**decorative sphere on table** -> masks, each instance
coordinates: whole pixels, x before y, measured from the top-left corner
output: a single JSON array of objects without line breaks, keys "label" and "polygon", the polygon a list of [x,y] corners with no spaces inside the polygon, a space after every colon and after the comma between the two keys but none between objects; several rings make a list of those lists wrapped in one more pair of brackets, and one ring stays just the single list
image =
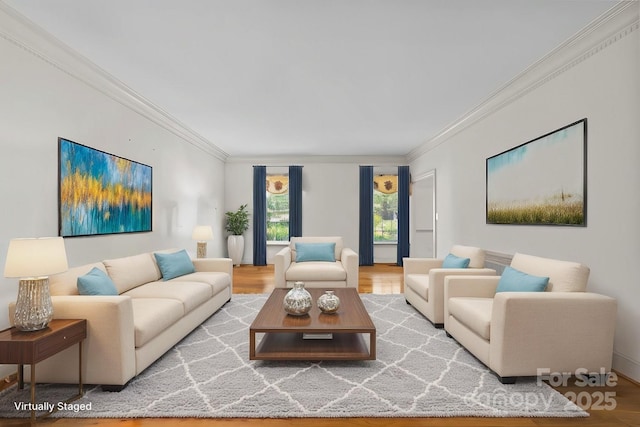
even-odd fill
[{"label": "decorative sphere on table", "polygon": [[312,306],[312,300],[311,295],[304,287],[304,282],[295,282],[293,287],[285,296],[283,303],[283,307],[286,312],[291,315],[300,316],[307,314],[310,310]]},{"label": "decorative sphere on table", "polygon": [[337,312],[339,308],[340,304],[340,300],[333,290],[326,290],[325,293],[318,298],[317,304],[319,308],[323,313],[328,314],[332,314]]}]

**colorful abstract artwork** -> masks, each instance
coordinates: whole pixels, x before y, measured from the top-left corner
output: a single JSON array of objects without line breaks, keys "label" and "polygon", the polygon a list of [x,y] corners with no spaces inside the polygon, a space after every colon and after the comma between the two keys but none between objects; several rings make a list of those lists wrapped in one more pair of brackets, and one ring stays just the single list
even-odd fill
[{"label": "colorful abstract artwork", "polygon": [[65,237],[97,235],[120,233],[145,232],[152,230],[152,167],[82,145],[59,137],[59,235]]},{"label": "colorful abstract artwork", "polygon": [[491,224],[558,225],[586,226],[587,162],[587,120],[583,119],[487,159],[486,164],[486,223]]}]

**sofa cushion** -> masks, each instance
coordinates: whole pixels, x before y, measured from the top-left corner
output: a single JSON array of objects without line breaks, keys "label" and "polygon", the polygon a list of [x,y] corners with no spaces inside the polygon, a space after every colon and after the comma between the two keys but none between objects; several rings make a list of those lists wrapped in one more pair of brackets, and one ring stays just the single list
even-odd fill
[{"label": "sofa cushion", "polygon": [[540,292],[545,290],[549,281],[549,277],[541,277],[527,274],[511,267],[507,266],[504,270],[500,278],[495,292]]},{"label": "sofa cushion", "polygon": [[106,269],[103,263],[99,262],[100,263],[93,263],[71,268],[65,272],[49,276],[49,280],[50,294],[54,296],[63,295],[78,295],[77,278],[88,273],[94,268],[96,268],[106,273]]},{"label": "sofa cushion", "polygon": [[285,279],[288,281],[316,281],[320,280],[333,281],[346,281],[346,272],[341,263],[338,261],[332,263],[326,262],[318,262],[310,261],[299,263],[293,261],[285,274]]},{"label": "sofa cushion", "polygon": [[117,288],[119,293],[121,294],[140,285],[160,279],[153,257],[149,252],[137,255],[103,261],[107,271]]},{"label": "sofa cushion", "polygon": [[141,347],[155,337],[182,318],[184,314],[183,305],[179,300],[167,298],[132,298],[132,303],[134,326],[135,348]]},{"label": "sofa cushion", "polygon": [[510,265],[514,268],[528,274],[550,278],[546,290],[556,292],[583,292],[586,290],[590,269],[586,266],[576,262],[556,260],[518,253],[516,253],[513,258]]},{"label": "sofa cushion", "polygon": [[212,295],[214,296],[228,287],[231,281],[229,274],[221,272],[194,272],[196,273],[188,274],[171,280],[168,282],[196,282],[208,284],[212,289]]},{"label": "sofa cushion", "polygon": [[295,243],[296,251],[296,257],[295,262],[321,261],[330,262],[335,262],[335,242],[327,243]]},{"label": "sofa cushion", "polygon": [[191,311],[205,302],[213,296],[213,292],[211,286],[205,283],[176,281],[165,282],[160,281],[145,284],[128,291],[123,294],[129,296],[134,299],[139,298],[164,298],[177,300],[181,302],[183,306],[183,314]]},{"label": "sofa cushion", "polygon": [[463,297],[453,297],[448,300],[448,307],[449,315],[453,316],[461,323],[485,340],[490,340],[490,327],[492,312],[493,298]]},{"label": "sofa cushion", "polygon": [[90,272],[77,278],[77,283],[78,293],[81,295],[118,295],[115,285],[106,272],[94,266]]},{"label": "sofa cushion", "polygon": [[165,281],[188,274],[195,272],[195,268],[186,250],[182,250],[177,252],[168,254],[162,253],[153,253],[162,275],[163,280]]},{"label": "sofa cushion", "polygon": [[429,281],[429,274],[408,274],[405,285],[411,289],[424,299],[428,301]]},{"label": "sofa cushion", "polygon": [[344,247],[343,241],[342,237],[332,236],[325,237],[325,236],[307,236],[303,237],[291,237],[289,246],[291,251],[291,259],[294,263],[296,259],[296,249],[295,247],[296,243],[335,243],[335,250],[334,252],[335,260],[340,261],[341,259],[341,254]]},{"label": "sofa cushion", "polygon": [[448,254],[444,259],[442,264],[442,268],[467,268],[470,262],[470,258],[463,258],[452,254]]}]

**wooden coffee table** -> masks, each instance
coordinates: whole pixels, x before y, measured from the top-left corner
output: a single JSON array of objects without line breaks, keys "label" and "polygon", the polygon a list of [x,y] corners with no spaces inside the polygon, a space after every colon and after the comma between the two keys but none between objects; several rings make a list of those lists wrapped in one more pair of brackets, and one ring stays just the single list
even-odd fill
[{"label": "wooden coffee table", "polygon": [[[323,314],[316,305],[317,298],[324,293],[325,289],[306,289],[311,293],[313,304],[311,311],[305,316],[290,316],[283,310],[283,300],[289,289],[279,288],[274,290],[250,326],[250,360],[376,360],[376,329],[355,288],[332,288],[340,299],[340,308],[336,314]],[[256,334],[263,337],[258,344],[256,341]],[[363,337],[368,334],[368,341]]]}]

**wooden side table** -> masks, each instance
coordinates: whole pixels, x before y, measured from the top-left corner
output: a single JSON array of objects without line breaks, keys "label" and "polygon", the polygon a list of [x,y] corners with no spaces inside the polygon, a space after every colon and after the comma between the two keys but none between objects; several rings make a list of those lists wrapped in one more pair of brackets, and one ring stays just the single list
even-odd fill
[{"label": "wooden side table", "polygon": [[[71,397],[65,403],[71,402],[83,396],[82,369],[82,341],[87,337],[87,323],[85,319],[76,320],[66,319],[54,319],[43,330],[28,332],[20,331],[15,328],[11,328],[0,331],[0,364],[18,364],[18,386],[21,390],[24,385],[23,369],[25,364],[29,364],[31,368],[30,394],[31,398],[31,419],[36,420],[35,412],[36,363],[46,359],[75,344],[79,346],[79,367],[78,394]],[[42,417],[50,415],[56,410],[42,415]]]}]

